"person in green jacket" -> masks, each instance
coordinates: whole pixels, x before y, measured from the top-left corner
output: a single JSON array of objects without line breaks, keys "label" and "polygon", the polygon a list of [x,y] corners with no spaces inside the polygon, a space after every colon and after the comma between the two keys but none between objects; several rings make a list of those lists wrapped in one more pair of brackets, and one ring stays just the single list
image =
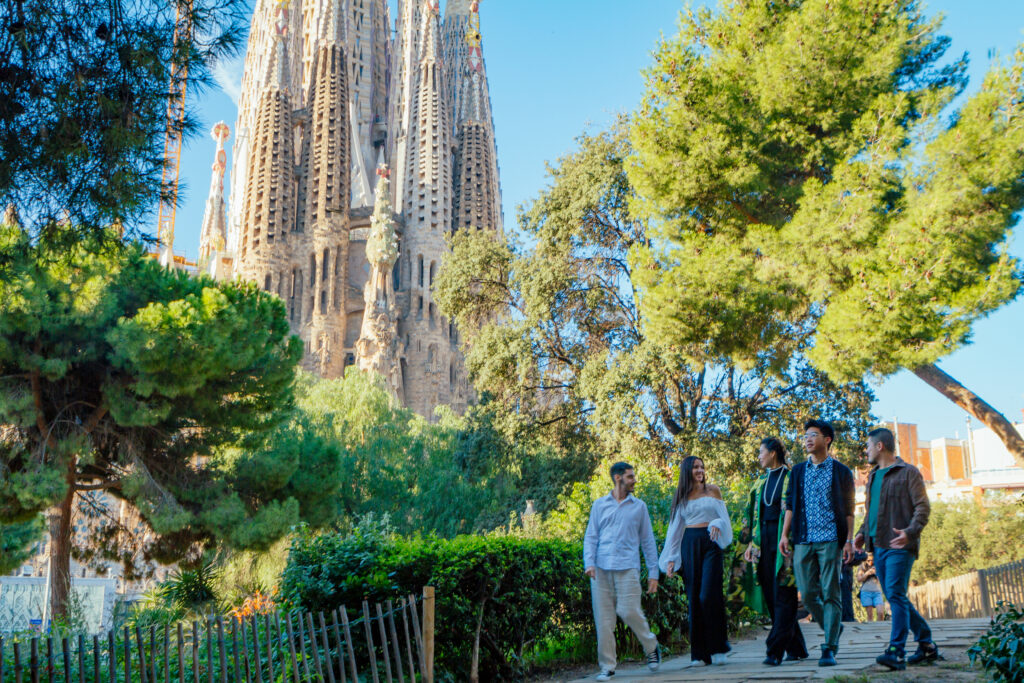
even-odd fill
[{"label": "person in green jacket", "polygon": [[784,656],[787,661],[806,659],[809,655],[797,618],[798,597],[792,561],[778,551],[784,510],[783,500],[786,488],[791,480],[785,448],[779,439],[770,436],[761,441],[758,457],[759,464],[765,471],[755,482],[749,495],[741,541],[749,543],[743,557],[750,565],[747,570],[756,574],[756,582],[748,581],[752,588],[747,594],[747,605],[772,618],[772,627],[766,642],[766,657],[763,663],[770,666],[779,666]]}]

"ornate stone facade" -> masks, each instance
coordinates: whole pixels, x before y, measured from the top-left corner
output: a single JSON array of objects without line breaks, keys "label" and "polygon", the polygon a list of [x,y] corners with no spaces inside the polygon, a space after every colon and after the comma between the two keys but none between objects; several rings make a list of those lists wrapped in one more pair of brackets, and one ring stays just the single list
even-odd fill
[{"label": "ornate stone facade", "polygon": [[[222,195],[215,198],[215,187],[222,187],[223,168],[215,164],[202,255],[205,270],[218,277],[242,276],[283,298],[293,331],[305,341],[304,367],[327,378],[339,377],[350,364],[384,375],[390,390],[407,406],[429,418],[441,403],[463,412],[471,398],[456,328],[441,316],[432,297],[434,280],[447,253],[446,235],[467,226],[502,233],[501,199],[492,119],[481,45],[478,1],[450,0],[442,23],[438,0],[399,0],[393,38],[387,0],[256,0],[234,139],[230,202],[224,247],[217,240],[218,212],[224,212]],[[370,172],[376,166],[392,168],[391,174]]]}]

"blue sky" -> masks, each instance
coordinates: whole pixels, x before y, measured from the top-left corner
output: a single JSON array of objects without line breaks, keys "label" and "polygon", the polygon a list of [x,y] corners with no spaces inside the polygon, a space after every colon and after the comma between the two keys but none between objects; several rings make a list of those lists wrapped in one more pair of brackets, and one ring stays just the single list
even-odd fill
[{"label": "blue sky", "polygon": [[[494,112],[506,223],[513,223],[517,206],[533,197],[545,183],[545,162],[554,160],[571,149],[574,137],[589,127],[600,128],[611,122],[617,113],[632,110],[643,92],[640,70],[649,64],[651,51],[661,34],[672,35],[683,3],[678,0],[635,0],[631,3],[609,0],[482,0],[481,23]],[[1024,297],[976,324],[972,344],[941,361],[940,366],[1016,422],[1021,421],[1024,404]],[[971,90],[979,87],[992,53],[1009,56],[1024,39],[1024,3],[1019,0],[933,0],[926,5],[930,13],[942,12],[946,17],[943,32],[953,38],[951,54],[970,53]],[[921,438],[964,435],[966,414],[910,373],[903,372],[876,385],[875,415],[918,424]],[[214,141],[205,133],[189,141],[182,155],[181,176],[185,191],[176,222],[176,251],[194,259],[198,251],[199,232],[214,153]],[[221,119],[234,128],[236,112],[232,96],[237,96],[242,57],[218,67],[219,86],[206,91],[192,103],[205,131]],[[1024,259],[1024,232],[1021,228],[1011,242],[1011,252]]]}]

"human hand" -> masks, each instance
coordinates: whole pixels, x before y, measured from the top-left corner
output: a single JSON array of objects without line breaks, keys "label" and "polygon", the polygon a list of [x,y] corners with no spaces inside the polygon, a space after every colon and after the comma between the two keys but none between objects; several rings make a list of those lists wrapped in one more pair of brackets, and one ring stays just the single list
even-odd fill
[{"label": "human hand", "polygon": [[905,531],[894,528],[892,530],[897,534],[890,543],[890,548],[895,549],[903,549],[909,542],[909,538]]},{"label": "human hand", "polygon": [[588,577],[592,579],[596,579],[596,568],[594,567],[590,567],[586,568],[585,573]]},{"label": "human hand", "polygon": [[666,578],[673,578],[675,574],[675,567],[674,562],[669,562],[667,565]]},{"label": "human hand", "polygon": [[842,555],[842,561],[844,565],[848,564],[852,561],[854,552],[853,547],[851,542],[847,541],[843,546]]},{"label": "human hand", "polygon": [[788,538],[784,536],[779,543],[779,551],[786,557],[791,557],[792,552]]},{"label": "human hand", "polygon": [[746,549],[743,556],[745,561],[749,563],[754,563],[754,552],[753,544],[750,544]]},{"label": "human hand", "polygon": [[648,582],[647,594],[655,594],[657,591],[659,582],[658,579],[649,579]]},{"label": "human hand", "polygon": [[712,541],[717,541],[721,534],[720,528],[716,526],[709,526],[709,534]]},{"label": "human hand", "polygon": [[854,545],[855,549],[860,550],[864,549],[865,541],[865,537],[863,533],[858,533],[854,540]]}]

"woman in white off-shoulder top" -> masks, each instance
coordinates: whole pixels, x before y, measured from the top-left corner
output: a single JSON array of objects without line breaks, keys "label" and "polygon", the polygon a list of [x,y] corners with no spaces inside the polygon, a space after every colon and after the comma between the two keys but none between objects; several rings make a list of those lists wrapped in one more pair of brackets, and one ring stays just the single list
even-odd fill
[{"label": "woman in white off-shoulder top", "polygon": [[670,578],[678,571],[682,573],[687,596],[691,664],[724,664],[730,647],[727,641],[725,606],[723,591],[723,549],[732,542],[732,527],[719,488],[706,482],[704,463],[698,456],[688,456],[682,461],[677,489],[673,502],[666,542],[659,561],[659,568]]}]

